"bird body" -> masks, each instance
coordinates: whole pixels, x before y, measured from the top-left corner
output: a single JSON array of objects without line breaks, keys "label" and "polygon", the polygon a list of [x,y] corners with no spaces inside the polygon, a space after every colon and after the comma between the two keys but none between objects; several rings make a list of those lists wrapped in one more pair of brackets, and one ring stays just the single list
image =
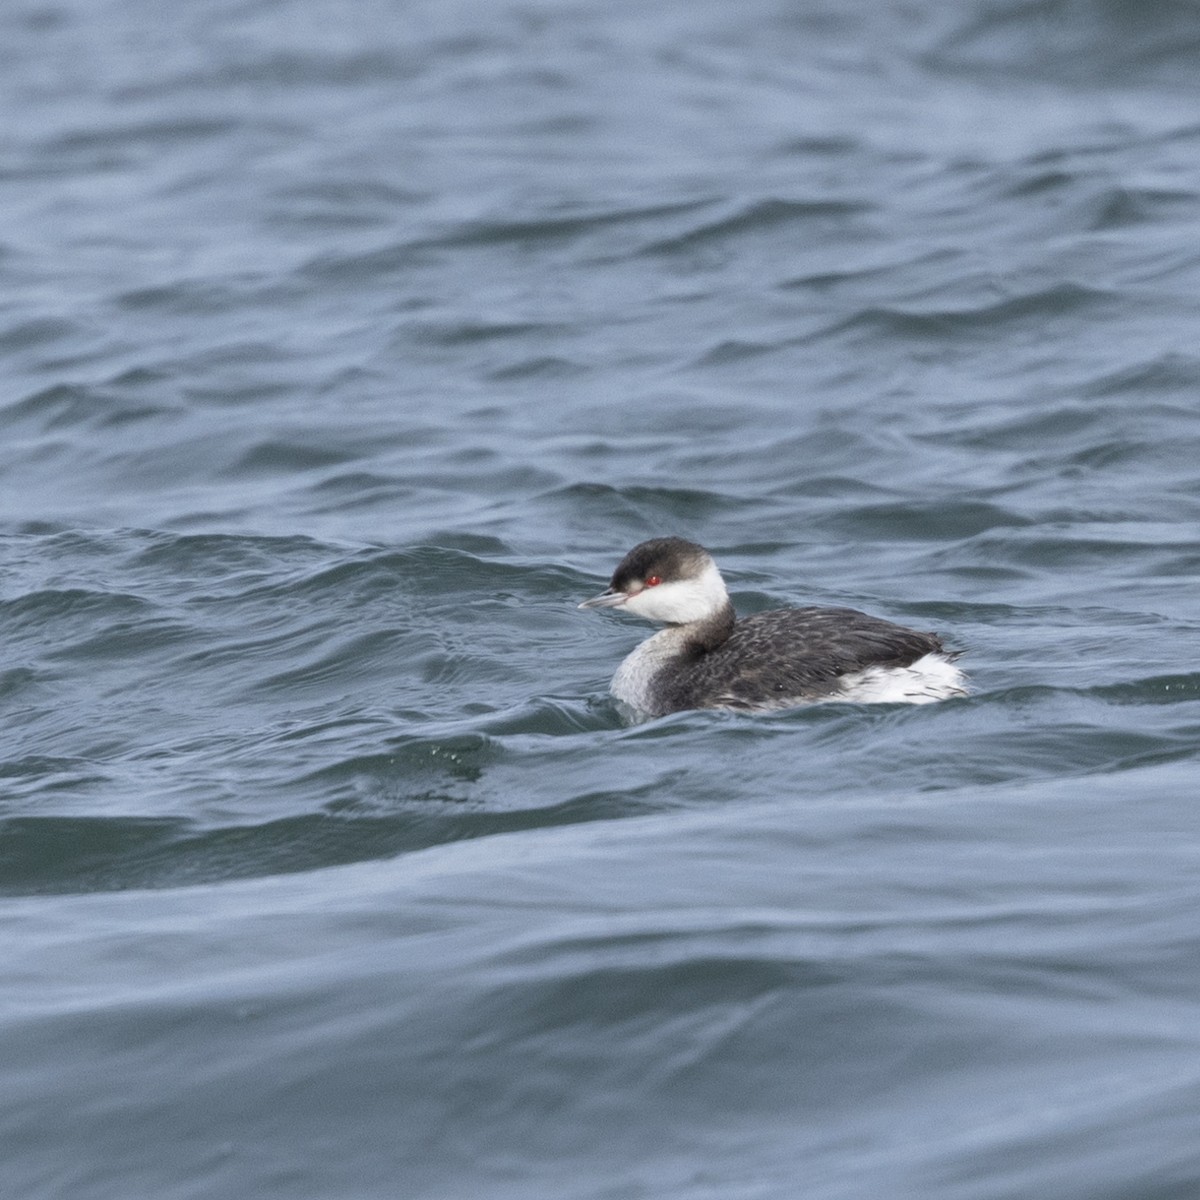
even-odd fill
[{"label": "bird body", "polygon": [[823,701],[923,703],[966,694],[966,679],[936,634],[921,632],[848,608],[808,607],[774,610],[738,619],[718,569],[706,549],[680,538],[656,538],[630,550],[615,571],[608,590],[579,607],[613,607],[668,625],[642,643],[619,665],[610,687],[615,697],[639,713],[654,716],[694,708],[770,710]]}]

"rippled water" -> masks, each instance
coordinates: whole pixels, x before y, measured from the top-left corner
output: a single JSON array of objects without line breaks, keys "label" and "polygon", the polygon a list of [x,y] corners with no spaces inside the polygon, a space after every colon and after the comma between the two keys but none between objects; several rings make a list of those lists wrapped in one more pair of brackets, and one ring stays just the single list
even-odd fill
[{"label": "rippled water", "polygon": [[[1200,1193],[1200,822],[1200,524],[1200,111],[1196,4],[1074,0],[931,3],[336,3],[320,0],[17,0],[0,21],[0,713],[0,918],[7,965],[0,1033],[0,1192],[21,1198],[345,1197],[858,1200],[1189,1200]],[[928,708],[823,706],[762,717],[697,712],[627,727],[605,692],[613,668],[644,630],[578,609],[634,541],[667,532],[711,546],[743,612],[790,603],[846,603],[940,633],[966,654],[974,695]]]}]

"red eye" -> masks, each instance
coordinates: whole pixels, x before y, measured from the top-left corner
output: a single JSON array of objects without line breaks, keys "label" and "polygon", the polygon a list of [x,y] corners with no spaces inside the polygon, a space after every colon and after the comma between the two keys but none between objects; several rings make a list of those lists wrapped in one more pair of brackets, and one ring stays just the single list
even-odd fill
[{"label": "red eye", "polygon": [[658,586],[662,581],[660,576],[652,575],[645,580],[645,587],[653,587]]}]

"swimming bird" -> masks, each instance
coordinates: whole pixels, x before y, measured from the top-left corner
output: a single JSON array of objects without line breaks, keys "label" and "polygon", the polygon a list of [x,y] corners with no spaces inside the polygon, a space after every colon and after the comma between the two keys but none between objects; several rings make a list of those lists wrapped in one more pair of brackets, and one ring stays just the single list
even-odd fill
[{"label": "swimming bird", "polygon": [[967,694],[967,679],[935,633],[920,632],[849,608],[807,607],[773,610],[738,619],[721,574],[708,550],[680,537],[662,537],[639,543],[620,561],[605,592],[580,604],[580,608],[614,608],[668,626],[639,644],[620,664],[611,682],[611,694],[638,714],[655,717],[682,710],[706,708],[771,710],[825,701],[924,703]]}]

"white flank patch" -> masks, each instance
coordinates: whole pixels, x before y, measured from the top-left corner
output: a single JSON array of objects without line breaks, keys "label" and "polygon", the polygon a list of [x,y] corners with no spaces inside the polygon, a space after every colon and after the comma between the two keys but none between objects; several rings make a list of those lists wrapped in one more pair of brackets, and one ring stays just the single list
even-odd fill
[{"label": "white flank patch", "polygon": [[827,699],[867,703],[902,703],[921,704],[968,694],[967,680],[962,671],[941,654],[930,653],[906,668],[872,667],[842,679],[839,690]]}]

